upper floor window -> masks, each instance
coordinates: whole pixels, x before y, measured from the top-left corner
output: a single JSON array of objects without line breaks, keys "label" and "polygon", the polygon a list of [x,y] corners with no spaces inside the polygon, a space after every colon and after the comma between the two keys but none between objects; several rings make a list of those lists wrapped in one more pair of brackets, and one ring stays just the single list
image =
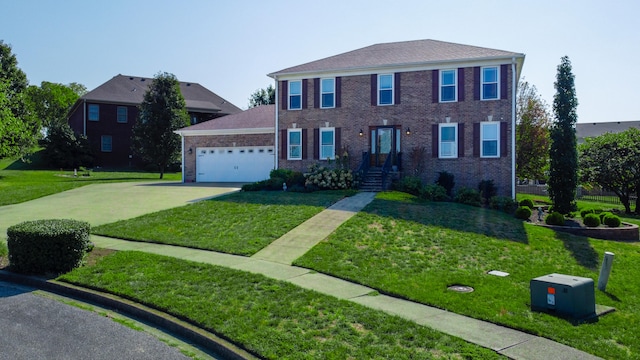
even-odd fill
[{"label": "upper floor window", "polygon": [[440,70],[440,102],[453,102],[457,101],[457,72],[454,68],[450,70]]},{"label": "upper floor window", "polygon": [[112,136],[110,135],[102,135],[101,138],[101,151],[104,152],[111,152],[112,150]]},{"label": "upper floor window", "polygon": [[393,82],[394,84],[393,74],[384,74],[378,76],[378,105],[393,105]]},{"label": "upper floor window", "polygon": [[321,79],[321,108],[331,108],[335,107],[335,78],[328,78],[326,79]]},{"label": "upper floor window", "polygon": [[500,142],[500,128],[498,122],[483,122],[480,127],[481,149],[481,157],[490,158],[494,158],[499,157]]},{"label": "upper floor window", "polygon": [[125,106],[118,106],[117,109],[117,122],[120,123],[127,123],[128,119],[128,108]]},{"label": "upper floor window", "polygon": [[287,160],[302,160],[302,129],[288,129],[288,151]]},{"label": "upper floor window", "polygon": [[458,128],[457,123],[446,124],[442,123],[444,124],[439,124],[439,147],[438,145],[439,153],[439,158],[457,158],[458,156],[457,152],[458,146],[457,142],[458,136],[457,132]]},{"label": "upper floor window", "polygon": [[95,104],[89,104],[88,107],[88,120],[93,121],[99,121],[99,105]]},{"label": "upper floor window", "polygon": [[296,81],[291,81],[287,84],[289,84],[288,94],[289,92],[289,109],[292,110],[302,109],[302,83],[301,79]]},{"label": "upper floor window", "polygon": [[320,128],[320,159],[322,160],[331,159],[335,159],[335,128]]},{"label": "upper floor window", "polygon": [[481,74],[482,78],[481,80],[482,84],[481,89],[482,92],[481,97],[482,100],[491,100],[500,98],[499,89],[499,69],[496,65],[492,67],[482,67]]}]

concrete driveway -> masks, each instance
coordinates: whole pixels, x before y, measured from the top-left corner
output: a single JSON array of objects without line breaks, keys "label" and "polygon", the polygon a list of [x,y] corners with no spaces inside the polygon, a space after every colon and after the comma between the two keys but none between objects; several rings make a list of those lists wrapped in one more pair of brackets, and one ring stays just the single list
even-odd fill
[{"label": "concrete driveway", "polygon": [[22,203],[0,207],[0,239],[6,239],[6,231],[8,227],[24,221],[44,219],[72,219],[86,221],[95,226],[135,217],[149,213],[180,206],[239,190],[242,184],[185,184],[177,182],[127,182],[90,185]]}]

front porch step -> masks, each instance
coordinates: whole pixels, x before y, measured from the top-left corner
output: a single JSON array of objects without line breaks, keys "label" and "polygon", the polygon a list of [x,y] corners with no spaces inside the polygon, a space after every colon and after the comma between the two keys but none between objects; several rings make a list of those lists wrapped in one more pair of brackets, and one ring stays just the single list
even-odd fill
[{"label": "front porch step", "polygon": [[386,180],[384,185],[382,179],[382,170],[379,168],[370,168],[365,178],[361,180],[360,189],[362,191],[377,192],[382,191],[387,189],[391,183],[392,179],[397,178],[397,173],[393,172],[388,172]]}]

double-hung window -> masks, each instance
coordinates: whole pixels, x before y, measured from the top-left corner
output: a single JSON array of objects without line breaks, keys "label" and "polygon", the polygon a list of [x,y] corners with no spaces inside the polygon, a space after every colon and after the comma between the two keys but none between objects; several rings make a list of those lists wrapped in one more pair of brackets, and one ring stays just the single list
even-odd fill
[{"label": "double-hung window", "polygon": [[288,86],[289,86],[288,92],[289,96],[289,110],[298,110],[302,108],[302,83],[301,79],[296,81],[290,81]]},{"label": "double-hung window", "polygon": [[117,122],[120,123],[127,123],[128,119],[128,110],[126,106],[118,106],[117,109]]},{"label": "double-hung window", "polygon": [[458,136],[457,135],[458,127],[456,122],[451,124],[439,124],[439,158],[457,158],[457,152],[458,146],[457,142]]},{"label": "double-hung window", "polygon": [[287,160],[302,160],[302,129],[288,129],[288,153]]},{"label": "double-hung window", "polygon": [[104,152],[111,152],[112,150],[112,136],[110,135],[102,135],[101,138],[101,151]]},{"label": "double-hung window", "polygon": [[481,157],[488,158],[495,158],[499,157],[500,142],[500,129],[499,122],[483,122],[480,127],[481,149]]},{"label": "double-hung window", "polygon": [[322,160],[331,159],[335,159],[335,128],[320,128],[319,132],[320,142],[320,159]]},{"label": "double-hung window", "polygon": [[440,70],[440,102],[453,102],[457,101],[457,72],[454,68],[450,70]]},{"label": "double-hung window", "polygon": [[490,100],[499,99],[500,96],[499,91],[499,85],[498,81],[499,77],[499,69],[496,65],[492,67],[483,67],[481,71],[482,76],[481,97],[482,100]]},{"label": "double-hung window", "polygon": [[393,74],[383,74],[378,76],[378,105],[392,105],[394,96],[393,91],[394,91],[393,87],[394,79]]},{"label": "double-hung window", "polygon": [[335,108],[335,78],[327,78],[325,79],[321,79],[321,108]]},{"label": "double-hung window", "polygon": [[99,121],[99,105],[97,104],[89,104],[88,107],[88,120],[93,121]]}]

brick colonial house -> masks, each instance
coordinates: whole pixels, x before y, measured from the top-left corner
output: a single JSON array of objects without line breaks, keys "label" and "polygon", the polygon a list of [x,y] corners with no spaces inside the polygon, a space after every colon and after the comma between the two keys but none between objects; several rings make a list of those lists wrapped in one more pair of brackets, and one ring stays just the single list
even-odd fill
[{"label": "brick colonial house", "polygon": [[310,164],[327,161],[348,150],[352,169],[366,168],[387,170],[398,169],[401,175],[417,174],[427,183],[434,183],[439,171],[448,171],[455,176],[456,188],[465,187],[476,188],[481,180],[494,180],[500,195],[515,197],[515,155],[514,151],[515,101],[516,87],[524,61],[525,54],[431,40],[412,41],[378,44],[285,69],[269,74],[276,82],[276,130],[277,167],[306,172]]},{"label": "brick colonial house", "polygon": [[[70,112],[68,119],[70,127],[78,134],[83,134],[87,136],[95,156],[95,165],[103,167],[128,167],[141,165],[140,160],[131,155],[131,142],[132,128],[138,116],[138,106],[142,103],[144,95],[153,79],[133,76],[118,75],[83,96],[75,103]],[[241,112],[239,108],[197,83],[180,82],[180,88],[186,102],[186,106],[193,124],[230,114]]]}]

